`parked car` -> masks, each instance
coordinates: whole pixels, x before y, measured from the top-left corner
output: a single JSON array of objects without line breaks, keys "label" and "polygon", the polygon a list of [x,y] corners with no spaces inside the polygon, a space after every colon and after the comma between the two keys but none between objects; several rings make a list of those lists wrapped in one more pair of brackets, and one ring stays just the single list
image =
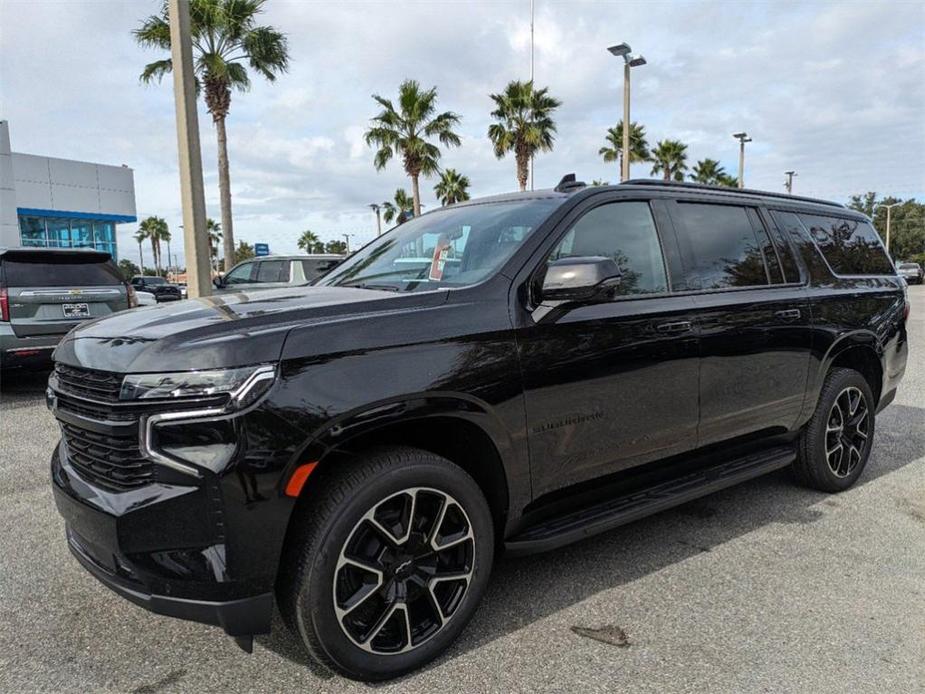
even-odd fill
[{"label": "parked car", "polygon": [[135,292],[137,304],[140,307],[156,305],[158,303],[154,294],[148,291],[139,290]]},{"label": "parked car", "polygon": [[181,298],[185,299],[188,298],[188,285],[185,283],[177,283],[177,286],[181,294]]},{"label": "parked car", "polygon": [[253,635],[269,631],[274,596],[286,621],[318,662],[349,677],[371,680],[395,677],[443,653],[472,616],[486,588],[497,548],[515,554],[550,550],[771,471],[789,467],[802,484],[829,493],[853,486],[865,468],[875,436],[875,414],[892,402],[907,362],[908,297],[868,218],[839,204],[788,195],[649,180],[595,188],[565,180],[554,190],[512,194],[452,205],[412,219],[365,246],[312,287],[224,295],[153,312],[132,312],[77,328],[58,348],[48,393],[64,435],[51,460],[54,494],[67,526],[67,544],[84,567],[115,592],[157,613],[219,625],[249,651]]},{"label": "parked car", "polygon": [[0,367],[8,368],[38,364],[48,364],[51,352],[66,332],[79,323],[131,307],[135,300],[108,253],[84,249],[0,248]]},{"label": "parked car", "polygon": [[213,293],[237,292],[250,290],[280,288],[290,286],[303,286],[311,283],[343,261],[343,256],[334,254],[315,254],[313,255],[279,256],[266,256],[245,261],[236,265],[222,277],[218,277],[213,281],[215,288]]},{"label": "parked car", "polygon": [[182,297],[180,288],[175,284],[169,283],[165,278],[157,276],[137,275],[132,278],[131,283],[135,290],[140,292],[142,291],[150,293],[154,295],[156,302],[179,301]]},{"label": "parked car", "polygon": [[898,274],[909,284],[923,284],[923,267],[920,264],[912,262],[903,262],[898,264]]}]

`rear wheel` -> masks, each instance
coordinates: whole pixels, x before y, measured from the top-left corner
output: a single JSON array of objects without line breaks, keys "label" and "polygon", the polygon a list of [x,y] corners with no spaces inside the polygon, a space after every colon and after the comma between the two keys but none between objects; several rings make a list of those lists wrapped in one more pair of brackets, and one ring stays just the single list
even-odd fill
[{"label": "rear wheel", "polygon": [[456,638],[474,612],[487,583],[494,552],[494,533],[488,504],[474,480],[459,467],[433,453],[409,448],[391,448],[377,451],[352,464],[340,475],[333,475],[312,491],[312,502],[302,519],[302,536],[294,538],[293,561],[279,600],[289,623],[293,625],[312,655],[328,667],[354,679],[375,680],[392,678],[422,665],[437,656]]},{"label": "rear wheel", "polygon": [[869,458],[875,427],[875,408],[870,386],[862,375],[851,369],[835,368],[826,377],[814,415],[804,428],[799,441],[798,458],[794,465],[794,471],[800,483],[827,492],[837,492],[851,487],[860,476]]}]

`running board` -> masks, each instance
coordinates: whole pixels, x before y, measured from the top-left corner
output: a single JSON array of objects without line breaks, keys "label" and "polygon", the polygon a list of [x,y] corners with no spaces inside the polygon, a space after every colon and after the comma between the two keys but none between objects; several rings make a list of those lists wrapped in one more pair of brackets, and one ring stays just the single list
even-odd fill
[{"label": "running board", "polygon": [[609,499],[601,503],[540,522],[506,541],[505,546],[507,553],[515,556],[551,550],[569,544],[714,492],[787,466],[796,458],[794,447],[784,446],[739,458],[691,473],[625,496]]}]

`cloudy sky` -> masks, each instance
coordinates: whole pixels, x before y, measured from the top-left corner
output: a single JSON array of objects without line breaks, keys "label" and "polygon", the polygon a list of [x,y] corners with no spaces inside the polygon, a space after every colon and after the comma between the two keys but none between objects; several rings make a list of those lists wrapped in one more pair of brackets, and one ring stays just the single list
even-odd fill
[{"label": "cloudy sky", "polygon": [[[736,131],[747,130],[754,140],[747,149],[746,180],[748,186],[782,191],[785,170],[796,169],[795,192],[841,200],[866,189],[902,197],[925,196],[925,2],[588,2],[536,0],[536,80],[562,100],[555,151],[536,158],[536,186],[548,187],[573,170],[582,179],[618,180],[617,164],[605,164],[597,154],[605,132],[622,114],[622,68],[605,47],[625,40],[648,59],[648,65],[634,70],[633,119],[645,124],[650,142],[669,137],[688,142],[690,164],[703,157],[717,158],[731,174],[737,167]],[[438,0],[414,2],[321,2],[269,0],[264,21],[288,34],[292,69],[273,85],[256,78],[251,92],[234,95],[228,125],[236,237],[269,243],[274,252],[293,252],[299,232],[310,228],[326,240],[354,233],[351,246],[372,238],[376,220],[366,205],[390,198],[397,187],[411,187],[397,162],[377,173],[361,136],[375,110],[370,94],[393,95],[404,77],[439,87],[439,107],[461,114],[462,147],[445,151],[441,163],[469,175],[475,197],[515,189],[514,160],[495,160],[486,136],[493,93],[512,79],[530,76],[530,0],[482,2]],[[13,150],[123,165],[134,168],[138,216],[163,215],[178,236],[180,220],[175,128],[171,83],[143,87],[137,78],[145,63],[162,56],[135,46],[130,33],[144,16],[156,11],[161,0],[105,1],[0,0],[0,117],[10,119]],[[214,134],[210,116],[199,105],[209,215],[219,219]],[[120,227],[120,246],[130,258],[135,224]],[[427,209],[436,205],[430,180],[421,187]],[[635,165],[633,176],[649,176],[649,166]]]}]

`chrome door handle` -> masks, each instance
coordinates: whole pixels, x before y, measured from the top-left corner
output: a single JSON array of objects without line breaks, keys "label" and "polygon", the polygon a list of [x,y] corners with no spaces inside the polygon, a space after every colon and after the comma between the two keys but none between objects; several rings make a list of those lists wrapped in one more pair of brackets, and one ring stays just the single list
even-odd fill
[{"label": "chrome door handle", "polygon": [[672,322],[659,324],[656,328],[660,333],[677,333],[689,331],[693,328],[689,321],[679,321],[677,322]]},{"label": "chrome door handle", "polygon": [[775,316],[782,319],[790,320],[794,320],[800,318],[802,312],[798,309],[791,309],[787,310],[781,310],[775,312]]}]

